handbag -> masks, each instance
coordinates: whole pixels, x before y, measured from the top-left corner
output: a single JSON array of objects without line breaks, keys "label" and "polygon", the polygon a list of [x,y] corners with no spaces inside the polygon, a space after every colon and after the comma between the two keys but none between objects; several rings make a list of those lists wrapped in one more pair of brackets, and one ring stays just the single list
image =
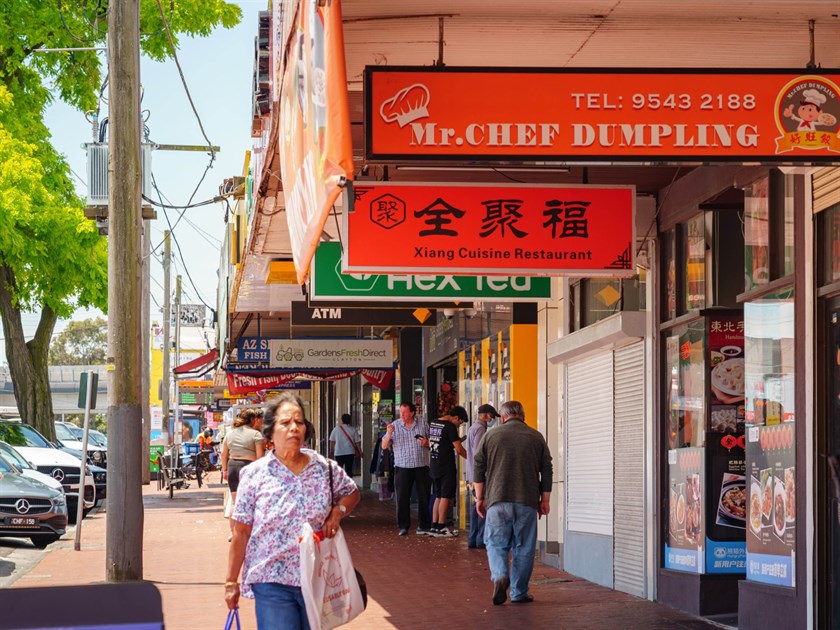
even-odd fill
[{"label": "handbag", "polygon": [[347,432],[343,425],[339,425],[339,427],[353,447],[355,455],[361,459],[364,456],[360,450]]},{"label": "handbag", "polygon": [[[368,600],[366,583],[361,573],[354,567],[354,570],[362,597],[363,603],[363,608],[366,609]],[[330,505],[333,506],[335,505],[333,490],[333,473],[332,462],[328,461],[329,471],[330,499]]]},{"label": "handbag", "polygon": [[229,611],[226,623],[225,622],[224,630],[233,630],[234,625],[234,621],[235,623],[236,630],[241,630],[239,615],[239,611],[238,607],[233,609]]}]

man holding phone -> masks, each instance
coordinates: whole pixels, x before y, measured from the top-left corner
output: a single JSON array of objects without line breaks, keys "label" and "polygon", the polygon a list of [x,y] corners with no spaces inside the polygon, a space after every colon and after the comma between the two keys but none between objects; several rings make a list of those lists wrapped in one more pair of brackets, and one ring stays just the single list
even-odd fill
[{"label": "man holding phone", "polygon": [[412,402],[403,402],[400,406],[400,418],[386,427],[386,433],[381,442],[381,449],[392,449],[395,464],[394,483],[397,502],[397,522],[400,536],[407,536],[411,523],[410,505],[412,488],[416,488],[418,500],[418,535],[428,535],[432,529],[429,508],[430,492],[429,461],[429,428],[426,420],[415,418],[416,408]]}]

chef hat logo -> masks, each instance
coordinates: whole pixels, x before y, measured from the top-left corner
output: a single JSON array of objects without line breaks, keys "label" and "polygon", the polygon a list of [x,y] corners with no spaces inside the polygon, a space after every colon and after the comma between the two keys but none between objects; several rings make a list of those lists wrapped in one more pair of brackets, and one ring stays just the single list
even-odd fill
[{"label": "chef hat logo", "polygon": [[804,104],[808,103],[814,105],[818,108],[822,108],[828,98],[816,89],[807,89],[802,92],[801,102]]},{"label": "chef hat logo", "polygon": [[383,102],[380,108],[380,115],[386,123],[397,122],[401,128],[414,121],[429,115],[427,107],[430,100],[429,88],[421,84],[415,84],[401,90],[393,97]]}]

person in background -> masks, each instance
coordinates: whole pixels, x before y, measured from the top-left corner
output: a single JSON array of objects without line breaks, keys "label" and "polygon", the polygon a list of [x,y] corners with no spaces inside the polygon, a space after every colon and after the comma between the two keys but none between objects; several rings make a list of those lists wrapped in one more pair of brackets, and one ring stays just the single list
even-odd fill
[{"label": "person in background", "polygon": [[465,410],[462,406],[453,406],[446,415],[430,422],[429,429],[430,455],[430,471],[435,497],[432,513],[432,523],[430,535],[434,537],[457,537],[457,530],[451,530],[445,526],[449,516],[451,504],[456,495],[457,481],[457,465],[455,453],[466,458],[466,451],[461,443],[462,439],[459,435],[458,426],[469,419]]},{"label": "person in background", "polygon": [[508,586],[512,604],[533,602],[533,597],[528,591],[528,585],[533,568],[538,516],[549,514],[553,472],[551,455],[543,435],[526,424],[524,410],[520,402],[512,400],[504,403],[500,411],[502,424],[485,434],[475,455],[473,468],[476,506],[479,515],[485,517],[485,544],[494,587],[492,600],[494,605],[502,605],[507,598]]},{"label": "person in background", "polygon": [[362,457],[360,438],[356,430],[351,424],[351,415],[346,413],[341,416],[341,423],[334,428],[329,437],[329,454],[342,466],[349,476],[353,476],[355,457]]},{"label": "person in background", "polygon": [[400,418],[388,425],[381,444],[382,449],[392,451],[395,469],[395,489],[397,500],[397,521],[400,537],[408,534],[411,522],[410,504],[412,492],[412,487],[416,489],[418,501],[418,535],[429,535],[431,523],[429,505],[430,493],[428,424],[423,420],[415,417],[416,408],[413,403],[403,402],[400,406]]},{"label": "person in background", "polygon": [[[264,456],[265,449],[265,440],[262,433],[258,430],[261,426],[261,415],[251,409],[242,409],[236,418],[232,429],[228,431],[222,444],[222,476],[228,483],[231,505],[235,505],[241,469]],[[231,538],[234,532],[234,521],[230,518]]]},{"label": "person in background", "polygon": [[[342,468],[304,445],[308,428],[301,401],[290,392],[285,392],[266,411],[263,436],[274,444],[274,451],[242,471],[239,495],[231,521],[235,525],[233,542],[230,547],[224,599],[231,610],[238,606],[240,595],[254,598],[258,630],[303,630],[309,628],[301,587],[300,550],[298,538],[305,521],[327,538],[335,536],[341,520],[355,508],[360,499],[359,489]],[[329,485],[332,468],[332,493]]]},{"label": "person in background", "polygon": [[484,538],[485,519],[476,512],[475,491],[473,487],[474,477],[473,470],[475,454],[488,427],[488,423],[499,415],[495,408],[489,404],[479,405],[477,419],[469,429],[466,441],[467,461],[467,481],[471,488],[472,494],[469,537],[467,543],[468,548],[485,549]]}]

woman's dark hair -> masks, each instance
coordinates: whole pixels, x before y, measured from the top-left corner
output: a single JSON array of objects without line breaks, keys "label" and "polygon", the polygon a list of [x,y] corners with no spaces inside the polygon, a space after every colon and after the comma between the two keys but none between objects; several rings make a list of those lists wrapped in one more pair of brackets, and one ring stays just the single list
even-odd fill
[{"label": "woman's dark hair", "polygon": [[233,424],[234,427],[247,426],[251,426],[257,414],[253,409],[247,408],[240,411],[237,416]]},{"label": "woman's dark hair", "polygon": [[346,413],[341,416],[342,423],[345,424],[350,424],[352,419],[350,414]]},{"label": "woman's dark hair", "polygon": [[314,432],[314,425],[306,418],[304,405],[301,399],[291,391],[285,391],[265,409],[262,431],[263,435],[267,441],[271,441],[273,434],[276,421],[276,414],[279,408],[284,404],[293,404],[299,408],[303,417],[306,429],[304,439],[307,443],[313,436]]}]

